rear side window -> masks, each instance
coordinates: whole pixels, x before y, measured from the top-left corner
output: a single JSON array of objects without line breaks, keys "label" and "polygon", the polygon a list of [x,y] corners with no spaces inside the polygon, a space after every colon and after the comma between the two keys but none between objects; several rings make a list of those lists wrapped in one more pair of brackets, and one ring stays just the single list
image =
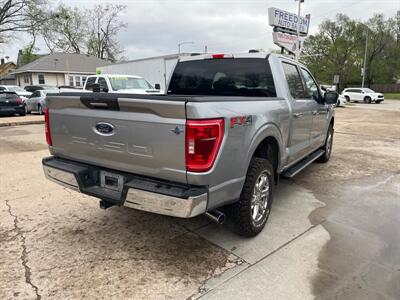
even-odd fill
[{"label": "rear side window", "polygon": [[4,100],[5,99],[16,99],[18,97],[17,94],[13,93],[0,93],[0,99]]},{"label": "rear side window", "polygon": [[301,99],[305,97],[305,92],[301,77],[298,71],[298,69],[295,65],[283,62],[282,64],[291,95],[294,99]]},{"label": "rear side window", "polygon": [[210,59],[180,62],[177,66],[173,74],[169,87],[168,94],[206,95],[215,96],[238,96],[261,97],[276,97],[276,93],[272,75],[268,61],[261,58],[240,58],[236,59],[227,58],[223,59]]},{"label": "rear side window", "polygon": [[85,88],[87,90],[93,90],[93,84],[95,83],[96,79],[96,77],[89,77],[87,80],[87,82]]}]

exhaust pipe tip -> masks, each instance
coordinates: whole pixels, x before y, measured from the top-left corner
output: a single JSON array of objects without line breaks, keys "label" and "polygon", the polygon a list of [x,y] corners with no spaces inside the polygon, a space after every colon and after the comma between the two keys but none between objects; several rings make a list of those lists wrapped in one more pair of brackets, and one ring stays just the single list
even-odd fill
[{"label": "exhaust pipe tip", "polygon": [[110,207],[114,206],[114,204],[104,200],[100,200],[100,208],[105,210],[106,209]]},{"label": "exhaust pipe tip", "polygon": [[219,224],[223,224],[224,223],[226,219],[226,215],[223,213],[217,210],[213,210],[215,211],[206,212],[205,215],[210,219],[215,222]]}]

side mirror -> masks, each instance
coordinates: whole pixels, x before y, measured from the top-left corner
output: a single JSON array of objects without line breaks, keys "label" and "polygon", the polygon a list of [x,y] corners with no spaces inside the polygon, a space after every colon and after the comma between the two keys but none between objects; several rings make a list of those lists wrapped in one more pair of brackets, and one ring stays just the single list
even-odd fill
[{"label": "side mirror", "polygon": [[155,85],[155,89],[160,90],[161,88],[159,83],[156,83]]},{"label": "side mirror", "polygon": [[324,96],[324,100],[326,104],[331,104],[329,105],[335,104],[337,103],[338,97],[339,96],[338,93],[331,91],[327,91]]},{"label": "side mirror", "polygon": [[100,85],[97,83],[96,83],[92,85],[92,91],[98,93],[102,90],[100,90]]}]

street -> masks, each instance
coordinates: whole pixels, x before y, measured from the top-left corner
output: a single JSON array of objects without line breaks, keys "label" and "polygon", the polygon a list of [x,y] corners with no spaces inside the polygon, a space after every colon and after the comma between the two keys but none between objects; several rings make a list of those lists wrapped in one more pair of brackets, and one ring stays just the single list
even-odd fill
[{"label": "street", "polygon": [[189,220],[184,220],[117,207],[101,211],[98,200],[63,188],[45,179],[40,160],[49,155],[45,140],[44,125],[38,124],[0,127],[0,274],[0,299],[65,299],[90,298],[145,299],[400,299],[400,233],[399,229],[400,209],[400,101],[387,101],[378,105],[352,104],[336,110],[333,156],[327,165],[314,163],[291,180],[282,179],[277,187],[269,223],[261,234],[252,239],[240,237],[234,233],[230,222],[219,226],[202,216]]}]

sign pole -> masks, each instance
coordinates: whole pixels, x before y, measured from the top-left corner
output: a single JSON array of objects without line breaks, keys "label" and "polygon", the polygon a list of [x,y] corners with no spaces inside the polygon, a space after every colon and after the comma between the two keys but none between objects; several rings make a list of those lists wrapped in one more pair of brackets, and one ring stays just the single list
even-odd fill
[{"label": "sign pole", "polygon": [[297,42],[295,56],[296,60],[298,61],[300,54],[300,36],[299,32],[300,22],[301,15],[300,17],[301,8],[301,4],[302,0],[297,0],[298,2],[298,21],[296,30],[297,32]]}]

